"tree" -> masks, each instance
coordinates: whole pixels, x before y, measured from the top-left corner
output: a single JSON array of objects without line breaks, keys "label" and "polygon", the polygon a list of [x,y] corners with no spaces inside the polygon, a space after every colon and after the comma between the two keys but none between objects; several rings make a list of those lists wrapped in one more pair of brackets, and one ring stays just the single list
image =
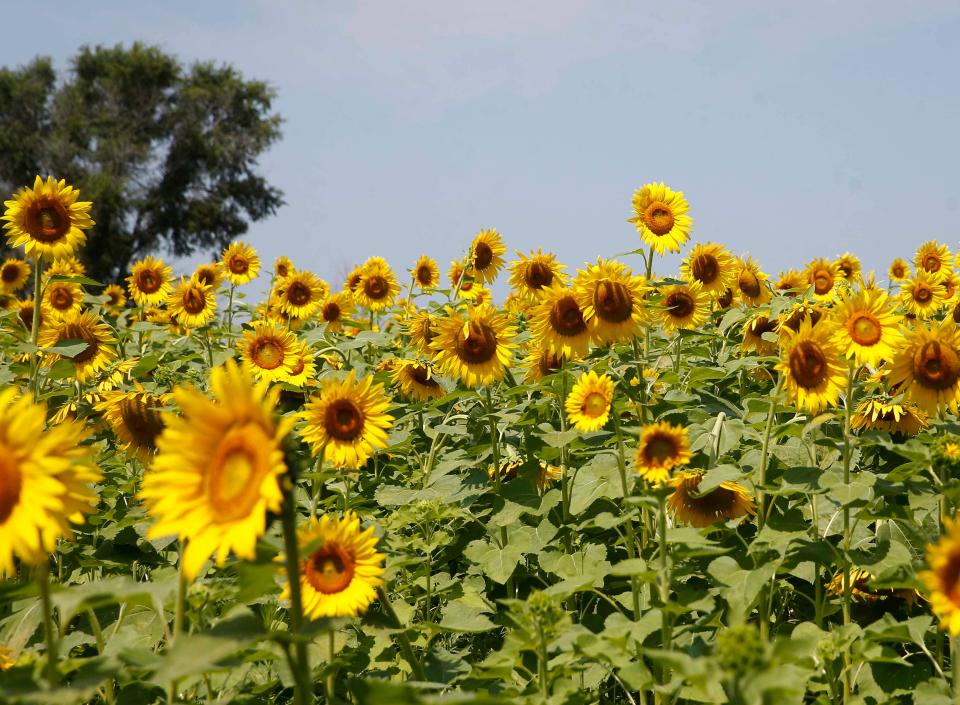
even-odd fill
[{"label": "tree", "polygon": [[32,182],[37,174],[63,178],[80,189],[82,199],[94,201],[92,216],[96,223],[81,254],[91,277],[106,282],[123,277],[134,259],[156,251],[179,256],[220,248],[247,231],[250,222],[272,215],[282,203],[282,193],[256,172],[257,159],[280,135],[280,116],[270,111],[275,93],[265,82],[245,80],[233,67],[206,62],[185,66],[158,48],[137,43],[128,48],[82,47],[71,63],[71,70],[60,84],[50,58],[38,58],[24,67],[0,69],[0,186],[6,194]]}]

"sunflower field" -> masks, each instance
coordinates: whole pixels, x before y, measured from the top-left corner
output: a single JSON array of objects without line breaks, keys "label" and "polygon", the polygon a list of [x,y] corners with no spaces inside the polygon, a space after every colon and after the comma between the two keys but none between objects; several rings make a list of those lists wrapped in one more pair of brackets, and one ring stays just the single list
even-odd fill
[{"label": "sunflower field", "polygon": [[[335,287],[282,256],[269,269],[246,243],[230,244],[219,259],[182,275],[152,255],[136,262],[123,282],[96,282],[84,276],[83,245],[97,234],[88,203],[65,181],[39,177],[4,202],[3,225],[11,255],[0,268],[0,703],[152,703],[565,704],[960,704],[960,458],[960,265],[945,244],[924,242],[910,261],[896,258],[882,282],[850,252],[768,277],[759,263],[715,242],[696,243],[685,195],[657,182],[636,190],[623,254],[608,253],[572,272],[542,249],[509,257],[502,234],[481,229],[445,274],[427,254],[402,271],[373,256]],[[247,299],[256,278],[270,282],[264,301]],[[664,253],[683,253],[679,272],[664,272]],[[510,294],[494,302],[496,280]]]}]

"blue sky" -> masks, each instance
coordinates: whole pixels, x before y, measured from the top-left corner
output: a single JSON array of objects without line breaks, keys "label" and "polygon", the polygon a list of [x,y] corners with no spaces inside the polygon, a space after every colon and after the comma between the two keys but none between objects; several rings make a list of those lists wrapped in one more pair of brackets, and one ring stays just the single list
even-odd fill
[{"label": "blue sky", "polygon": [[[685,192],[692,206],[694,242],[716,241],[758,258],[769,273],[851,249],[881,275],[894,255],[909,256],[922,240],[937,239],[956,250],[960,236],[960,92],[958,88],[960,4],[953,2],[629,2],[625,0],[348,1],[147,2],[102,0],[75,7],[45,3],[17,3],[5,8],[6,39],[0,45],[0,64],[20,65],[39,53],[53,55],[62,68],[79,45],[142,41],[159,45],[184,60],[220,59],[277,88],[276,108],[285,118],[283,139],[262,161],[263,172],[285,192],[288,203],[275,217],[252,226],[248,239],[269,263],[280,253],[337,284],[349,266],[377,253],[404,270],[423,252],[437,257],[444,272],[480,228],[498,227],[511,250],[544,247],[574,270],[585,261],[635,248],[639,239],[628,220],[633,189],[656,179]],[[676,256],[657,267],[663,274],[676,270]]]}]

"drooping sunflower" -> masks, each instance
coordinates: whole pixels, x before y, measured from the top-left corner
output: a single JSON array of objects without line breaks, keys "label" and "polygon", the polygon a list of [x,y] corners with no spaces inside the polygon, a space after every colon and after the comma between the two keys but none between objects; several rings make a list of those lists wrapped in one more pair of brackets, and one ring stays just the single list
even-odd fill
[{"label": "drooping sunflower", "polygon": [[117,284],[112,284],[105,287],[102,293],[107,299],[104,305],[107,310],[108,315],[115,316],[124,310],[127,302],[126,295],[123,288]]},{"label": "drooping sunflower", "polygon": [[635,459],[635,470],[650,484],[661,484],[667,481],[675,467],[688,464],[693,457],[690,451],[687,428],[678,425],[676,426],[664,421],[644,426],[641,432]]},{"label": "drooping sunflower", "polygon": [[689,206],[682,192],[674,191],[662,183],[649,183],[637,190],[633,195],[632,204],[635,216],[628,221],[634,223],[643,241],[661,255],[666,251],[678,252],[686,241],[693,224],[692,218],[688,215]]},{"label": "drooping sunflower", "polygon": [[392,270],[382,258],[371,258],[363,265],[361,278],[353,294],[356,304],[371,311],[381,310],[391,305],[399,292],[399,286]]},{"label": "drooping sunflower", "polygon": [[851,420],[851,427],[855,430],[876,430],[913,436],[928,427],[928,415],[915,404],[901,404],[895,403],[890,399],[876,398],[864,399],[859,403]]},{"label": "drooping sunflower", "polygon": [[222,566],[231,551],[241,558],[250,560],[255,557],[257,540],[265,532],[267,512],[279,512],[282,500],[279,479],[287,470],[283,455],[282,444],[293,423],[291,417],[274,421],[274,414],[280,392],[279,388],[270,389],[267,382],[254,383],[252,372],[230,360],[211,372],[210,384],[215,400],[190,387],[176,387],[172,395],[182,414],[165,416],[166,425],[156,441],[158,451],[150,468],[144,474],[140,496],[155,521],[147,533],[150,538],[174,534],[187,543],[181,557],[184,574],[189,581],[198,574],[205,561],[215,554],[216,564]]},{"label": "drooping sunflower", "polygon": [[956,413],[960,395],[960,329],[948,319],[939,324],[919,323],[905,334],[904,341],[895,352],[888,378],[889,384],[903,393],[906,401],[916,403],[925,413],[934,414],[945,407]]},{"label": "drooping sunflower", "polygon": [[930,274],[919,269],[914,276],[903,281],[899,298],[901,305],[918,318],[923,319],[932,317],[943,307],[946,296],[946,289],[944,285],[942,276]]},{"label": "drooping sunflower", "polygon": [[771,355],[775,353],[777,348],[777,342],[762,338],[764,334],[777,332],[778,324],[776,319],[770,319],[768,313],[759,313],[750,318],[742,327],[742,335],[741,350],[746,351],[754,351],[761,355]]},{"label": "drooping sunflower", "polygon": [[452,289],[456,291],[458,297],[475,303],[483,288],[482,284],[474,280],[472,273],[462,260],[451,261],[451,265],[448,271],[448,277]]},{"label": "drooping sunflower", "polygon": [[809,319],[811,326],[817,326],[821,320],[825,322],[829,320],[828,314],[828,309],[821,304],[812,303],[807,300],[799,300],[781,314],[778,320],[777,331],[783,335],[788,330],[797,333],[804,320]]},{"label": "drooping sunflower", "polygon": [[614,381],[606,374],[598,375],[592,370],[581,374],[565,401],[565,409],[569,420],[577,430],[584,432],[596,431],[602,428],[608,421],[612,406],[614,391]]},{"label": "drooping sunflower", "polygon": [[565,356],[569,359],[579,359],[587,354],[592,336],[591,332],[584,318],[584,314],[572,289],[555,284],[542,289],[540,301],[533,310],[530,325],[531,334],[539,344]]},{"label": "drooping sunflower", "polygon": [[316,364],[314,354],[308,344],[303,341],[298,341],[298,347],[290,371],[284,380],[287,383],[301,388],[312,384],[316,377]]},{"label": "drooping sunflower", "polygon": [[440,278],[439,269],[436,261],[432,258],[426,255],[422,255],[418,259],[410,273],[417,285],[423,290],[433,289],[439,285]]},{"label": "drooping sunflower", "polygon": [[225,277],[234,285],[245,285],[257,277],[260,267],[260,260],[254,248],[248,244],[238,241],[229,245],[222,253],[221,262]]},{"label": "drooping sunflower", "polygon": [[14,293],[23,287],[29,279],[32,270],[30,264],[24,260],[15,258],[7,258],[0,267],[0,290],[4,293]]},{"label": "drooping sunflower", "polygon": [[280,256],[275,259],[273,271],[276,279],[281,279],[285,278],[296,271],[292,262],[287,256]]},{"label": "drooping sunflower", "polygon": [[717,298],[733,285],[736,274],[734,258],[726,248],[716,243],[708,243],[695,245],[688,255],[681,264],[680,273],[681,278],[687,281],[697,281],[711,298]]},{"label": "drooping sunflower", "polygon": [[3,226],[6,231],[8,244],[11,248],[24,247],[27,257],[43,257],[51,259],[69,256],[87,241],[84,231],[94,226],[94,222],[88,215],[93,203],[79,201],[79,191],[67,185],[64,180],[56,181],[49,175],[45,182],[38,174],[32,188],[23,188],[14,195],[13,200],[4,201],[5,211],[0,220],[8,221]]},{"label": "drooping sunflower", "polygon": [[953,258],[947,245],[940,245],[936,240],[923,243],[915,253],[914,264],[917,270],[922,270],[931,274],[947,274],[951,269]]},{"label": "drooping sunflower", "polygon": [[774,285],[774,289],[780,293],[787,296],[796,296],[802,293],[808,286],[807,281],[803,273],[797,271],[791,268],[785,272],[781,272],[777,280]]},{"label": "drooping sunflower", "polygon": [[667,500],[667,506],[676,519],[697,528],[704,527],[755,513],[755,506],[748,490],[737,482],[726,481],[702,495],[698,491],[703,475],[702,471],[682,471],[668,482],[674,490]]},{"label": "drooping sunflower", "polygon": [[393,382],[400,387],[401,392],[408,398],[418,401],[425,401],[441,398],[445,395],[446,391],[443,386],[437,380],[431,365],[419,361],[409,360],[401,360],[392,371]]},{"label": "drooping sunflower", "polygon": [[[372,526],[361,532],[359,518],[355,513],[349,512],[342,518],[325,514],[320,520],[312,516],[309,523],[299,529],[297,538],[302,558],[300,562],[300,585],[304,617],[314,620],[329,617],[354,617],[364,613],[376,597],[376,590],[383,582],[385,556],[377,551],[378,540]],[[290,599],[290,586],[286,584],[279,600],[285,601]]]},{"label": "drooping sunflower", "polygon": [[775,368],[784,375],[785,388],[791,401],[799,408],[816,413],[836,404],[841,392],[845,389],[848,371],[842,361],[842,351],[835,341],[834,327],[827,324],[812,325],[809,318],[805,318],[796,332],[789,328],[782,328],[783,338],[781,359]]},{"label": "drooping sunflower", "polygon": [[578,270],[574,283],[574,293],[594,340],[600,344],[604,344],[633,339],[647,321],[648,316],[645,307],[646,284],[644,278],[632,275],[631,269],[619,261],[598,259],[596,265],[588,264],[585,270]]},{"label": "drooping sunflower", "polygon": [[216,296],[212,288],[194,275],[189,279],[183,275],[180,283],[170,296],[168,302],[168,310],[173,321],[186,328],[198,328],[204,326],[214,317],[217,304]]},{"label": "drooping sunflower", "polygon": [[105,393],[101,401],[95,404],[95,409],[101,413],[105,422],[109,425],[123,451],[136,456],[143,462],[150,461],[156,449],[156,442],[165,425],[163,416],[160,409],[170,401],[170,395],[156,395],[142,391],[133,391],[113,390]]},{"label": "drooping sunflower", "polygon": [[269,381],[285,381],[290,374],[295,363],[299,347],[297,337],[284,326],[269,321],[254,321],[238,342],[238,349],[242,358],[249,366],[258,379]]},{"label": "drooping sunflower", "polygon": [[814,298],[820,301],[829,301],[836,297],[837,291],[837,283],[840,278],[840,272],[837,264],[824,258],[817,258],[808,263],[804,272],[808,285],[812,286]]},{"label": "drooping sunflower", "polygon": [[341,331],[343,326],[343,321],[349,317],[353,309],[353,299],[347,290],[331,295],[322,302],[318,318],[325,323],[325,330],[332,333]]},{"label": "drooping sunflower", "polygon": [[902,281],[910,277],[911,272],[909,264],[903,259],[898,257],[893,260],[888,271],[889,278],[893,281]]},{"label": "drooping sunflower", "polygon": [[901,338],[898,318],[889,304],[887,294],[881,291],[862,291],[854,295],[841,293],[831,313],[835,327],[835,340],[845,357],[854,357],[857,365],[869,365],[876,368],[884,360],[889,361]]},{"label": "drooping sunflower", "polygon": [[138,306],[144,307],[157,306],[164,303],[172,290],[171,282],[173,273],[172,267],[165,264],[162,260],[149,256],[133,264],[131,271],[131,275],[126,279],[131,297]]},{"label": "drooping sunflower", "polygon": [[530,344],[527,348],[527,353],[522,362],[522,367],[526,370],[525,381],[530,382],[538,381],[549,375],[561,370],[564,362],[563,356],[551,350],[549,346]]},{"label": "drooping sunflower", "polygon": [[956,589],[960,579],[960,520],[947,518],[944,522],[945,533],[938,542],[927,546],[926,555],[928,570],[920,572],[918,576],[926,588],[931,608],[940,621],[940,627],[948,631],[954,637],[960,635],[960,592]]},{"label": "drooping sunflower", "polygon": [[77,283],[68,281],[58,280],[48,282],[44,290],[43,299],[45,305],[55,317],[62,317],[70,313],[76,313],[80,311],[83,301],[83,288]]},{"label": "drooping sunflower", "polygon": [[506,252],[506,247],[501,236],[496,229],[483,229],[476,234],[472,242],[470,252],[470,272],[480,283],[493,283],[504,263],[503,256]]},{"label": "drooping sunflower", "polygon": [[767,304],[772,299],[772,294],[767,283],[768,276],[761,270],[759,264],[749,255],[746,259],[738,258],[736,271],[735,292],[743,304],[754,307]]},{"label": "drooping sunflower", "polygon": [[707,319],[709,315],[709,297],[703,290],[697,281],[686,285],[675,285],[664,288],[662,292],[660,319],[664,330],[670,333],[683,329],[693,329],[702,325]]},{"label": "drooping sunflower", "polygon": [[55,551],[58,539],[71,536],[70,522],[79,522],[94,509],[97,498],[91,486],[100,479],[100,472],[93,463],[91,447],[82,443],[86,436],[83,424],[68,420],[46,427],[46,405],[35,404],[29,396],[20,396],[15,386],[0,390],[0,575],[16,573],[14,557],[33,566],[46,560],[46,555]]},{"label": "drooping sunflower", "polygon": [[528,256],[519,251],[515,252],[519,259],[509,264],[510,272],[509,283],[513,292],[524,298],[536,298],[544,287],[557,283],[562,285],[566,284],[567,277],[564,271],[567,267],[556,262],[556,256],[551,253],[543,253],[539,247],[535,252],[531,250]]},{"label": "drooping sunflower", "polygon": [[715,303],[719,309],[726,309],[732,306],[732,305],[736,299],[736,293],[733,288],[729,288],[716,299]]},{"label": "drooping sunflower", "polygon": [[299,416],[305,421],[300,435],[311,447],[312,453],[337,468],[360,469],[376,449],[387,446],[387,431],[393,423],[393,417],[386,413],[390,403],[381,383],[373,383],[373,378],[368,376],[358,381],[354,370],[342,381],[329,378],[322,381],[321,391],[312,397]]},{"label": "drooping sunflower", "polygon": [[506,317],[488,304],[470,308],[466,317],[449,308],[448,315],[436,322],[435,335],[429,345],[435,356],[434,360],[444,374],[461,379],[467,387],[475,387],[502,379],[513,357],[515,330],[507,321]]},{"label": "drooping sunflower", "polygon": [[310,318],[320,307],[324,299],[329,293],[329,286],[321,279],[309,271],[291,271],[286,277],[279,279],[276,285],[277,296],[280,303],[281,310],[289,317],[304,320]]},{"label": "drooping sunflower", "polygon": [[91,311],[69,312],[58,320],[52,322],[40,331],[39,343],[40,347],[50,348],[60,343],[68,341],[87,344],[84,349],[71,357],[64,356],[57,353],[49,353],[45,359],[48,365],[64,359],[71,361],[75,367],[75,379],[82,384],[106,368],[118,356],[114,346],[115,340],[110,327]]},{"label": "drooping sunflower", "polygon": [[[869,603],[888,598],[899,598],[911,605],[916,601],[917,594],[914,590],[904,589],[873,589],[869,584],[876,576],[864,569],[857,567],[851,567],[849,574],[850,586],[850,595],[856,601]],[[825,586],[827,594],[837,597],[842,597],[844,593],[843,571],[839,571],[834,576]]]},{"label": "drooping sunflower", "polygon": [[218,289],[224,276],[224,272],[221,263],[217,262],[198,264],[193,276],[203,283],[211,287],[214,292]]}]

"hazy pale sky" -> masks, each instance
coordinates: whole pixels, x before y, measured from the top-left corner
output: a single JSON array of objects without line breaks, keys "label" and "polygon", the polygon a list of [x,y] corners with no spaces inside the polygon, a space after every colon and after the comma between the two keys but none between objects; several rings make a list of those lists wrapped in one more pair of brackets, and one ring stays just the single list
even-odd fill
[{"label": "hazy pale sky", "polygon": [[[664,181],[690,200],[694,242],[717,241],[758,258],[769,273],[851,249],[882,276],[894,255],[909,256],[922,240],[937,239],[956,249],[960,235],[960,41],[960,2],[842,1],[769,2],[569,0],[189,1],[92,1],[81,6],[45,3],[7,3],[0,64],[20,65],[39,53],[53,55],[61,68],[81,44],[154,43],[186,60],[211,59],[234,63],[246,76],[267,80],[277,89],[276,109],[285,117],[283,138],[262,161],[262,169],[289,202],[275,217],[252,226],[248,238],[269,265],[280,253],[338,285],[347,267],[377,253],[405,271],[422,252],[438,258],[443,273],[480,228],[498,227],[512,250],[544,247],[574,270],[585,261],[638,247],[630,205],[632,192],[647,181]],[[675,271],[675,256],[657,271]]]}]

